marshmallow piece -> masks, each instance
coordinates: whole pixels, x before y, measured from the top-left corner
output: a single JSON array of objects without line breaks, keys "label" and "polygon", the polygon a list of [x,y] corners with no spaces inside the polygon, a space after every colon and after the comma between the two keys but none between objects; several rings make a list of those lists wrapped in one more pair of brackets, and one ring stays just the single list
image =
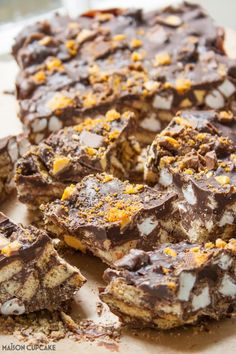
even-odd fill
[{"label": "marshmallow piece", "polygon": [[25,308],[24,304],[20,305],[19,300],[20,299],[14,298],[7,301],[2,304],[0,310],[1,314],[6,315],[20,315],[24,313],[25,312]]}]

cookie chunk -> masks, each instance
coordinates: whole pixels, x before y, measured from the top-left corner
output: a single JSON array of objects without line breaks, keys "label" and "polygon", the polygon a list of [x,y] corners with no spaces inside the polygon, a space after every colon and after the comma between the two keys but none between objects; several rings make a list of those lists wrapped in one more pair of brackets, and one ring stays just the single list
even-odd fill
[{"label": "cookie chunk", "polygon": [[0,138],[0,201],[3,201],[9,193],[11,193],[15,186],[13,179],[15,171],[15,165],[18,159],[26,152],[30,145],[28,141],[27,137],[22,134],[17,136],[9,136],[5,138]]}]

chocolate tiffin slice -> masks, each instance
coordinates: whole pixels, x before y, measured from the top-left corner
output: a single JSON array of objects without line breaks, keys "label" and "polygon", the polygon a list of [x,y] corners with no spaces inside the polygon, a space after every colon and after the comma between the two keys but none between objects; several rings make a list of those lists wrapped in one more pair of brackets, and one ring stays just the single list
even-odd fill
[{"label": "chocolate tiffin slice", "polygon": [[61,258],[59,256],[46,232],[40,230],[32,226],[25,227],[20,224],[18,225],[9,220],[4,214],[0,213],[0,313],[3,315],[19,315],[32,312],[43,309],[53,310],[59,308],[64,303],[72,299],[74,295],[80,288],[86,280],[77,268],[73,267]]},{"label": "chocolate tiffin slice", "polygon": [[189,324],[194,324],[204,318],[218,319],[235,314],[236,296],[236,240],[232,239],[227,243],[218,238],[215,243],[210,242],[201,245],[188,243],[184,241],[177,244],[165,244],[149,253],[141,250],[132,250],[123,258],[115,263],[114,269],[107,269],[103,275],[108,284],[106,288],[101,290],[100,297],[125,324],[135,327],[155,327],[163,329],[168,329]]},{"label": "chocolate tiffin slice", "polygon": [[84,251],[88,250],[108,264],[112,264],[128,252],[132,248],[138,248],[148,250],[161,243],[170,241],[177,242],[182,238],[176,229],[179,222],[179,214],[175,207],[175,203],[177,196],[175,192],[161,192],[147,186],[140,184],[132,184],[127,181],[122,181],[110,175],[104,173],[100,174],[87,176],[79,183],[66,188],[61,199],[42,206],[42,210],[44,214],[46,229],[57,236],[73,247]]},{"label": "chocolate tiffin slice", "polygon": [[31,209],[37,207],[41,204],[60,198],[66,186],[72,183],[77,183],[84,177],[90,174],[95,174],[103,171],[114,175],[122,179],[138,179],[142,178],[142,164],[138,157],[141,153],[141,147],[134,136],[135,128],[134,114],[128,111],[121,114],[115,110],[110,110],[106,114],[95,119],[88,118],[78,125],[71,127],[65,128],[56,133],[52,134],[48,139],[42,142],[37,146],[33,146],[23,158],[18,162],[16,172],[16,182],[19,200],[28,205]]}]

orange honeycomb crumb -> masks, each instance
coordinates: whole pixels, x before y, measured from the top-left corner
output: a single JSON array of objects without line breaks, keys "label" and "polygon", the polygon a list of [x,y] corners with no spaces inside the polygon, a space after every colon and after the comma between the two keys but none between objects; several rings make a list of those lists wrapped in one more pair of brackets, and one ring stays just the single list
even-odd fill
[{"label": "orange honeycomb crumb", "polygon": [[75,103],[73,99],[67,96],[65,96],[61,94],[57,93],[49,100],[47,104],[48,106],[52,111],[64,109],[65,108],[74,106]]},{"label": "orange honeycomb crumb", "polygon": [[70,161],[70,159],[66,157],[65,157],[61,156],[63,157],[57,157],[53,162],[53,171],[52,171],[54,175],[60,172],[69,165]]},{"label": "orange honeycomb crumb", "polygon": [[127,194],[135,194],[139,193],[143,190],[144,186],[145,185],[139,184],[130,184],[126,186],[124,193]]},{"label": "orange honeycomb crumb", "polygon": [[67,235],[65,235],[64,238],[64,242],[69,246],[77,250],[79,250],[83,253],[86,253],[86,246],[82,244],[80,240],[73,236]]},{"label": "orange honeycomb crumb", "polygon": [[219,238],[218,238],[215,243],[215,246],[218,248],[225,248],[227,244],[226,242]]},{"label": "orange honeycomb crumb", "polygon": [[164,253],[169,256],[174,257],[178,256],[177,255],[177,252],[174,250],[168,247],[164,249]]},{"label": "orange honeycomb crumb", "polygon": [[177,116],[177,117],[174,118],[175,122],[180,125],[183,126],[191,127],[191,125],[185,118]]},{"label": "orange honeycomb crumb", "polygon": [[108,135],[109,140],[113,140],[117,139],[120,133],[119,130],[114,130],[113,132],[109,133],[109,137]]},{"label": "orange honeycomb crumb", "polygon": [[231,121],[233,119],[233,115],[232,112],[226,111],[222,111],[220,112],[219,113],[219,119],[225,121]]},{"label": "orange honeycomb crumb", "polygon": [[168,288],[173,290],[176,289],[176,283],[171,281],[170,281],[166,284]]},{"label": "orange honeycomb crumb", "polygon": [[136,52],[133,52],[131,56],[132,61],[137,62],[135,61],[140,61],[144,58],[143,57],[140,53]]},{"label": "orange honeycomb crumb", "polygon": [[164,65],[170,65],[171,63],[171,59],[170,55],[166,52],[164,52],[157,54],[155,57],[155,66]]},{"label": "orange honeycomb crumb", "polygon": [[134,39],[131,40],[130,46],[133,48],[138,48],[142,46],[142,41],[139,39],[134,38]]},{"label": "orange honeycomb crumb", "polygon": [[204,141],[207,135],[206,133],[200,133],[198,134],[197,134],[196,138],[197,140],[202,142],[203,141]]},{"label": "orange honeycomb crumb", "polygon": [[107,221],[112,222],[120,221],[121,227],[124,227],[130,221],[130,217],[129,213],[125,210],[121,210],[115,207],[113,208],[111,208],[107,213],[106,217]]},{"label": "orange honeycomb crumb", "polygon": [[46,76],[44,71],[42,70],[39,71],[32,76],[34,77],[32,77],[35,82],[38,83],[44,83],[46,80]]},{"label": "orange honeycomb crumb", "polygon": [[201,265],[202,264],[207,260],[208,256],[208,254],[206,253],[205,253],[198,252],[194,253],[194,259],[197,265]]},{"label": "orange honeycomb crumb", "polygon": [[227,248],[233,251],[234,252],[236,252],[236,239],[232,239],[228,242],[227,247]]},{"label": "orange honeycomb crumb", "polygon": [[75,41],[76,40],[71,40],[73,39],[69,40],[68,40],[65,45],[66,45],[66,47],[70,55],[75,56],[77,53],[77,45]]},{"label": "orange honeycomb crumb", "polygon": [[110,222],[114,222],[118,221],[120,223],[121,227],[122,228],[126,226],[130,221],[131,217],[140,209],[140,207],[139,203],[135,203],[131,205],[122,200],[115,202],[115,205],[110,208],[107,212],[105,216],[106,220]]},{"label": "orange honeycomb crumb", "polygon": [[70,186],[66,187],[63,193],[61,200],[63,201],[69,198],[72,194],[75,189],[75,185],[71,184]]},{"label": "orange honeycomb crumb", "polygon": [[160,161],[160,168],[163,168],[167,166],[172,163],[175,159],[174,157],[169,156],[165,156],[161,158]]},{"label": "orange honeycomb crumb", "polygon": [[190,250],[192,251],[190,252],[199,252],[200,251],[200,247],[198,246],[194,247],[193,246]]},{"label": "orange honeycomb crumb", "polygon": [[208,242],[205,244],[205,248],[208,249],[214,248],[215,246],[213,242]]},{"label": "orange honeycomb crumb", "polygon": [[170,271],[168,268],[164,267],[162,267],[162,270],[164,274],[168,274]]},{"label": "orange honeycomb crumb", "polygon": [[102,183],[105,183],[110,181],[114,179],[115,178],[111,175],[105,174],[103,180],[102,178]]},{"label": "orange honeycomb crumb", "polygon": [[194,173],[192,169],[185,169],[184,172],[185,174],[192,175]]},{"label": "orange honeycomb crumb", "polygon": [[230,178],[228,176],[224,175],[218,175],[220,176],[215,176],[216,181],[223,186],[223,185],[230,184]]},{"label": "orange honeycomb crumb", "polygon": [[96,97],[91,93],[93,92],[89,92],[85,97],[83,101],[83,106],[86,108],[90,108],[94,106],[95,104],[96,106]]},{"label": "orange honeycomb crumb", "polygon": [[22,246],[20,242],[16,240],[12,242],[8,244],[8,245],[3,248],[2,248],[1,252],[4,256],[8,257],[12,255],[12,253],[17,252]]},{"label": "orange honeycomb crumb", "polygon": [[95,156],[97,154],[97,150],[93,148],[89,147],[85,147],[87,148],[85,149],[87,154],[91,156]]},{"label": "orange honeycomb crumb", "polygon": [[163,141],[165,141],[169,143],[172,147],[177,148],[180,146],[179,142],[175,139],[171,137],[167,136],[165,136],[163,135],[161,139]]},{"label": "orange honeycomb crumb", "polygon": [[176,84],[175,85],[176,89],[178,92],[178,93],[182,94],[186,92],[190,89],[192,85],[190,80],[182,78],[180,78],[176,80]]},{"label": "orange honeycomb crumb", "polygon": [[64,69],[63,65],[60,59],[59,59],[55,57],[51,58],[49,58],[46,63],[46,66],[47,70],[51,71],[56,70],[60,70]]},{"label": "orange honeycomb crumb", "polygon": [[126,35],[122,34],[118,34],[114,36],[113,39],[115,41],[122,41],[126,39]]},{"label": "orange honeycomb crumb", "polygon": [[106,115],[105,116],[107,121],[109,122],[119,119],[121,116],[119,112],[118,112],[114,109],[110,110],[106,113]]}]

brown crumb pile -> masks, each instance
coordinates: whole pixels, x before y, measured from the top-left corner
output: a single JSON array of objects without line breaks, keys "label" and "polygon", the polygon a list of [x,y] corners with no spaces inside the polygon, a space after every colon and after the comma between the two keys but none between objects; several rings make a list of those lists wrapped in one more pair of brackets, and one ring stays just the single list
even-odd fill
[{"label": "brown crumb pile", "polygon": [[0,316],[0,333],[6,335],[12,335],[21,342],[26,342],[29,344],[46,344],[50,342],[56,342],[65,338],[79,342],[84,341],[89,341],[93,342],[97,339],[107,339],[118,342],[120,335],[120,326],[116,324],[108,324],[108,325],[92,322],[94,321],[88,320],[74,321],[69,315],[62,311],[50,312],[46,310],[22,316]]}]

